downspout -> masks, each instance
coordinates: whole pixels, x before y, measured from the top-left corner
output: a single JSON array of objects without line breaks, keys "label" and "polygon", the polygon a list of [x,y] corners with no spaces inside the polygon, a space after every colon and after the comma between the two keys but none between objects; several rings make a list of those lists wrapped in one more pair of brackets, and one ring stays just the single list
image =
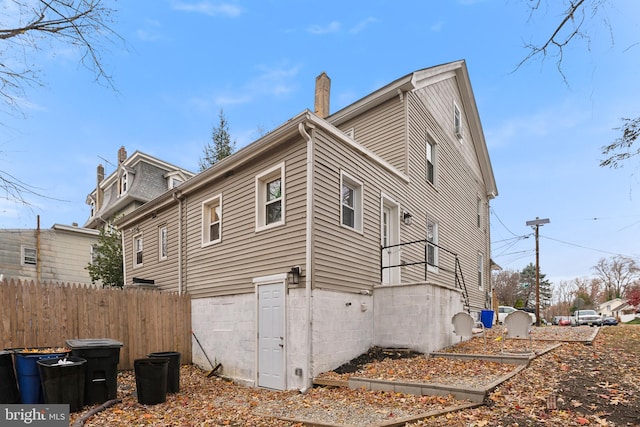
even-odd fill
[{"label": "downspout", "polygon": [[183,257],[182,250],[183,243],[182,238],[183,214],[182,195],[181,191],[178,190],[173,193],[174,200],[178,201],[178,296],[183,294],[182,288],[183,282],[182,272],[183,274],[182,255]]},{"label": "downspout", "polygon": [[305,286],[306,314],[305,324],[307,328],[306,339],[307,358],[306,359],[306,384],[300,391],[304,393],[313,386],[313,379],[311,373],[313,349],[312,330],[313,318],[311,300],[312,270],[312,249],[313,227],[314,206],[312,198],[313,192],[314,160],[314,148],[313,139],[306,130],[304,123],[300,123],[298,127],[300,133],[307,143],[306,164],[306,207],[305,258]]}]

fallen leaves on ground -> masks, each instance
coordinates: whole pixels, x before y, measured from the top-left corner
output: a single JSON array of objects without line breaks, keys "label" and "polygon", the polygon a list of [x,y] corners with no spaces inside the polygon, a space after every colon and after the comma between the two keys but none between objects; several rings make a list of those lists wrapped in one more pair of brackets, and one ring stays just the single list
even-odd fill
[{"label": "fallen leaves on ground", "polygon": [[[528,367],[500,385],[488,396],[484,406],[450,413],[415,422],[410,426],[447,426],[470,427],[495,426],[640,426],[640,385],[637,380],[640,374],[637,358],[640,353],[640,326],[622,325],[602,329],[591,346],[583,344],[597,329],[586,327],[552,327],[533,329],[540,343],[543,335],[554,337],[541,348],[548,348],[557,341],[564,344],[535,358]],[[297,419],[337,425],[364,426],[394,421],[408,415],[415,416],[436,409],[448,408],[463,403],[447,396],[415,396],[400,393],[316,387],[303,394],[297,391],[280,392],[241,386],[215,377],[207,378],[205,372],[193,366],[182,366],[181,371],[181,389],[179,393],[167,395],[167,402],[156,405],[140,405],[136,399],[134,374],[129,370],[118,374],[118,396],[123,402],[97,414],[86,423],[86,427],[103,426],[254,426],[258,427],[303,426]],[[503,366],[494,366],[492,362],[466,361],[470,363],[421,356],[416,358],[381,361],[362,366],[357,374],[387,379],[394,378],[409,382],[442,382],[452,384],[456,381],[478,381],[502,375]],[[483,353],[483,338],[475,338],[469,342],[453,347],[452,352]],[[494,353],[502,344],[495,340],[500,331],[495,329],[488,333],[486,353]],[[81,412],[72,414],[71,422],[82,416]],[[517,349],[529,343],[513,342]]]}]

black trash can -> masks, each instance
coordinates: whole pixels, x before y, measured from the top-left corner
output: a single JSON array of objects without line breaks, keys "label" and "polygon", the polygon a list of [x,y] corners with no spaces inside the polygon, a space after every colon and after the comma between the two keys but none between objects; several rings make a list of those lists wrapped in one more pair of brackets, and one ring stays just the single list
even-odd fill
[{"label": "black trash can", "polygon": [[70,408],[70,412],[75,412],[83,408],[85,385],[85,369],[86,359],[70,356],[51,359],[43,359],[37,361],[43,390],[45,403],[50,404],[69,404]]},{"label": "black trash can", "polygon": [[0,351],[0,404],[11,404],[18,403],[20,399],[17,386],[17,382],[14,370],[13,357],[12,353],[8,351]]},{"label": "black trash can", "polygon": [[168,368],[167,389],[167,393],[176,393],[180,391],[180,366],[181,354],[178,352],[155,352],[148,355],[149,358],[168,358],[169,360]]},{"label": "black trash can", "polygon": [[166,401],[167,387],[167,376],[169,360],[168,358],[153,357],[155,358],[139,359],[134,360],[134,366],[138,403],[143,404],[152,405],[162,403]]},{"label": "black trash can", "polygon": [[117,366],[119,362],[120,350],[124,343],[110,339],[70,339],[65,342],[71,350],[71,356],[78,357],[86,359],[85,378],[84,405],[89,405],[97,403],[103,403],[109,400],[115,399],[117,394]]}]

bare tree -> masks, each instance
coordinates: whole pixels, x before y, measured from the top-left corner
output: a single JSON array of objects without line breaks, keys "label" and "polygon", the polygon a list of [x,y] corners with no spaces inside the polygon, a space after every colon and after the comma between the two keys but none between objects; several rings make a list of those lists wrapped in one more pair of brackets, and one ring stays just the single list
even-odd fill
[{"label": "bare tree", "polygon": [[[115,10],[105,4],[109,0],[5,0],[0,11],[0,98],[10,111],[22,113],[21,103],[27,86],[40,85],[39,72],[35,67],[32,56],[47,46],[54,47],[60,44],[77,48],[80,53],[80,62],[94,73],[96,80],[114,88],[111,77],[104,68],[101,53],[105,49],[106,43],[123,39],[109,27]],[[0,171],[0,197],[29,205],[25,198],[26,193],[46,198],[34,188],[8,173]]]},{"label": "bare tree", "polygon": [[607,28],[613,41],[613,31],[604,9],[609,4],[609,0],[564,0],[560,2],[556,0],[527,0],[530,11],[530,19],[545,13],[550,8],[562,6],[563,10],[559,15],[549,34],[545,35],[542,42],[525,42],[525,46],[529,53],[517,64],[516,69],[536,58],[544,60],[549,57],[555,58],[557,70],[566,82],[566,77],[563,71],[563,64],[565,49],[570,43],[574,43],[579,39],[585,41],[588,50],[591,40],[589,32],[591,23],[598,20]]},{"label": "bare tree", "polygon": [[514,306],[518,298],[520,287],[520,275],[518,272],[510,270],[502,270],[492,274],[493,290],[500,305]]},{"label": "bare tree", "polygon": [[598,261],[597,265],[593,267],[597,277],[601,280],[603,287],[602,302],[623,296],[628,286],[636,282],[640,277],[640,267],[634,259],[626,256],[618,255],[607,259],[602,258]]}]

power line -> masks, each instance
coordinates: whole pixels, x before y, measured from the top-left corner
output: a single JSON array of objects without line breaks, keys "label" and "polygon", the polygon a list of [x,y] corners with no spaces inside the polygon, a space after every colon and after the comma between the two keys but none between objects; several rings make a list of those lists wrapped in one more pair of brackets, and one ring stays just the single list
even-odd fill
[{"label": "power line", "polygon": [[634,258],[635,257],[631,256],[614,252],[607,251],[593,248],[561,240],[541,235],[540,237],[546,238],[546,239],[554,241],[572,246],[590,250],[597,252],[606,253],[606,254],[615,255],[625,256],[630,258]]},{"label": "power line", "polygon": [[512,232],[503,222],[492,207],[490,207],[490,210],[491,212],[496,218],[499,222],[507,231],[513,235],[513,236],[518,237],[518,235],[517,234]]}]

